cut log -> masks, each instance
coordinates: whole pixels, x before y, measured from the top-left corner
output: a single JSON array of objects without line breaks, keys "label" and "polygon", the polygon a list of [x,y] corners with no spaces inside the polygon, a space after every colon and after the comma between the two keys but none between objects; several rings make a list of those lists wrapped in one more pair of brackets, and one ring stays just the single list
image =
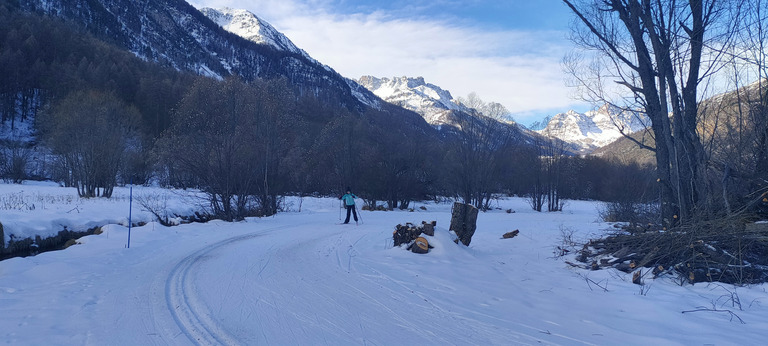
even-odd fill
[{"label": "cut log", "polygon": [[634,272],[633,275],[632,281],[633,283],[638,285],[642,285],[642,269],[639,270]]},{"label": "cut log", "polygon": [[436,222],[434,221],[431,223],[429,223],[423,222],[423,233],[430,236],[434,236],[434,229]]},{"label": "cut log", "polygon": [[410,242],[412,238],[407,226],[397,225],[393,234],[393,238],[394,246],[396,247],[406,243]]},{"label": "cut log", "polygon": [[513,238],[519,234],[519,230],[515,230],[510,232],[505,233],[502,237],[505,239],[508,239]]},{"label": "cut log", "polygon": [[426,239],[422,237],[417,237],[411,247],[411,251],[415,253],[424,254],[428,253],[429,249],[429,245],[427,240]]}]

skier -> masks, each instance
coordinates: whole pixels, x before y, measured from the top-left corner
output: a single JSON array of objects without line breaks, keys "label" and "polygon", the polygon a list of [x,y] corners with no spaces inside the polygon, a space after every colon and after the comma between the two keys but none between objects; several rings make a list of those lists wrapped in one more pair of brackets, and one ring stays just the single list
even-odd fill
[{"label": "skier", "polygon": [[358,217],[356,212],[355,199],[358,197],[351,193],[350,187],[347,187],[346,194],[340,197],[339,199],[344,201],[344,204],[346,208],[346,218],[343,224],[348,224],[350,220],[350,213],[354,214],[354,219],[357,224],[358,220]]}]

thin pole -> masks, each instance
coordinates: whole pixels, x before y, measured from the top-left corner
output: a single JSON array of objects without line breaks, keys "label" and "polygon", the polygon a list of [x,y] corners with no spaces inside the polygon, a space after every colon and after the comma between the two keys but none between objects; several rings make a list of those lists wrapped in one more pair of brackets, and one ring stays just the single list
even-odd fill
[{"label": "thin pole", "polygon": [[129,197],[129,220],[128,231],[128,241],[127,248],[130,248],[130,241],[132,222],[132,188],[133,186],[132,181],[132,177],[131,179]]},{"label": "thin pole", "polygon": [[357,215],[359,219],[361,224],[363,223],[363,220],[361,215],[358,211],[356,207],[357,204],[354,205],[355,211],[355,212]]}]

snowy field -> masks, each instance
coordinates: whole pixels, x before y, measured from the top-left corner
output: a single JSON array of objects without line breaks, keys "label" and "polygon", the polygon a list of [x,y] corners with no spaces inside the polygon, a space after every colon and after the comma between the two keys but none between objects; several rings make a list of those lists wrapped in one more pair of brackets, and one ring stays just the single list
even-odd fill
[{"label": "snowy field", "polygon": [[[84,237],[69,249],[0,261],[0,342],[16,345],[323,345],[764,345],[768,339],[768,285],[743,287],[715,284],[677,285],[672,278],[648,279],[643,287],[631,283],[631,275],[613,270],[589,271],[567,265],[574,256],[554,257],[556,246],[562,246],[565,234],[578,241],[594,238],[613,225],[599,222],[596,203],[569,201],[562,213],[536,213],[521,199],[500,200],[498,210],[479,214],[478,229],[469,247],[454,244],[449,232],[450,204],[416,203],[416,212],[363,212],[361,225],[339,225],[339,200],[304,198],[289,201],[291,212],[234,223],[216,221],[165,228],[154,222],[132,229],[130,249],[127,244],[128,189],[117,189],[113,199],[78,200],[75,191],[48,184],[0,185],[0,219],[7,234],[42,234],[66,224],[70,229],[110,222],[103,234]],[[392,232],[396,224],[437,220],[436,235],[428,238],[434,249],[423,255],[392,247]],[[184,193],[137,187],[133,194],[148,196],[179,212],[196,208],[198,201]],[[134,221],[151,221],[153,216],[134,203]],[[520,236],[501,240],[501,234],[519,228]],[[23,206],[34,200],[34,209]]]}]

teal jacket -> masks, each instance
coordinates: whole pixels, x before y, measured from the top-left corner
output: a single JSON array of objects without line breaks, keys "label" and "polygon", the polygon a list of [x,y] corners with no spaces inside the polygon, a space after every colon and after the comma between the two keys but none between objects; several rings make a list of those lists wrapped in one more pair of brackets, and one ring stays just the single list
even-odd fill
[{"label": "teal jacket", "polygon": [[355,205],[355,201],[354,199],[358,197],[351,193],[348,193],[344,195],[339,199],[342,199],[347,206],[351,206]]}]

